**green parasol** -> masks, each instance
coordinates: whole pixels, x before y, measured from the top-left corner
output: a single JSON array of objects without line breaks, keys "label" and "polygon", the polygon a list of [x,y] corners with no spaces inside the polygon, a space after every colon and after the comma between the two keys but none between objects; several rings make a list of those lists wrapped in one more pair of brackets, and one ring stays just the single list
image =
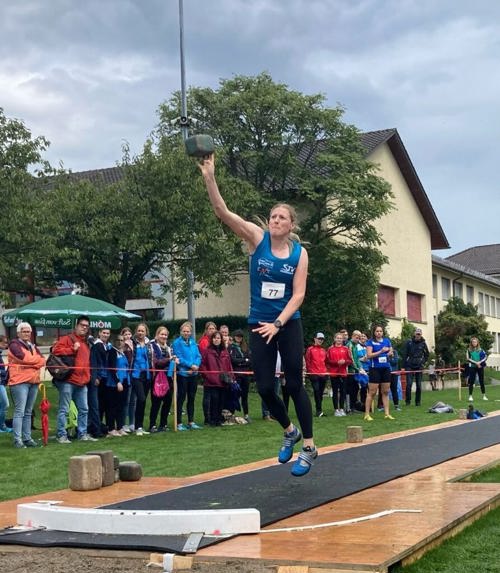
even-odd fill
[{"label": "green parasol", "polygon": [[35,327],[67,329],[73,329],[77,316],[84,315],[90,316],[91,328],[105,328],[116,329],[120,328],[124,319],[133,320],[142,318],[141,316],[127,311],[111,303],[80,295],[74,294],[54,297],[40,300],[22,307],[8,311],[2,317],[5,326],[10,327],[22,321],[28,322]]}]

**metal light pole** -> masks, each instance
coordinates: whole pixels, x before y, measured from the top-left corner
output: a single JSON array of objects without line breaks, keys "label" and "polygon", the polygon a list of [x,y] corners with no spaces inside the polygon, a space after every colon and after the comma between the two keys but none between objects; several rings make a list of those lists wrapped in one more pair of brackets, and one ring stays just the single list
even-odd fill
[{"label": "metal light pole", "polygon": [[[179,0],[179,14],[180,46],[181,85],[181,108],[180,127],[184,142],[188,137],[189,120],[187,112],[187,101],[185,75],[184,46],[184,33],[183,10],[183,0]],[[193,293],[194,287],[194,276],[192,270],[188,268],[187,273],[187,285],[188,289],[187,296],[187,306],[188,320],[192,323],[193,327],[192,333],[194,338],[196,336],[194,302],[194,297]],[[188,253],[192,250],[188,248]]]}]

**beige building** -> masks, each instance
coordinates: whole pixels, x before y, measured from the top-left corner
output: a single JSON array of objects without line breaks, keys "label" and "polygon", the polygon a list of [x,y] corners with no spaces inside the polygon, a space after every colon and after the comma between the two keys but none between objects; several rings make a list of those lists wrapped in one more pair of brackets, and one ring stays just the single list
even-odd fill
[{"label": "beige building", "polygon": [[[380,167],[380,175],[390,183],[394,196],[394,210],[376,222],[385,242],[381,249],[390,261],[382,268],[377,303],[379,309],[383,310],[389,322],[388,330],[391,336],[400,335],[403,317],[421,328],[431,350],[434,345],[434,332],[437,316],[451,296],[459,296],[466,302],[472,302],[486,318],[490,331],[494,337],[494,344],[488,362],[490,366],[500,368],[500,281],[493,272],[486,274],[459,264],[451,260],[433,256],[431,250],[448,249],[449,244],[398,133],[393,129],[363,134],[363,143],[367,151],[367,158]],[[223,298],[210,297],[197,302],[197,316],[210,316],[246,313],[248,301],[248,277],[243,273],[240,280],[236,285],[225,288]],[[487,248],[471,248],[476,257],[478,252],[484,257]],[[486,270],[491,271],[491,256],[487,261],[480,260]],[[490,246],[488,253],[495,247],[495,262],[499,252],[499,245]],[[181,305],[175,310],[185,316],[185,306]]]},{"label": "beige building", "polygon": [[488,361],[488,365],[500,369],[500,280],[451,261],[433,255],[432,260],[432,288],[434,323],[438,314],[446,305],[449,298],[453,296],[459,297],[466,303],[471,303],[478,306],[478,310],[485,318],[488,323],[488,330],[494,336],[494,341]]}]

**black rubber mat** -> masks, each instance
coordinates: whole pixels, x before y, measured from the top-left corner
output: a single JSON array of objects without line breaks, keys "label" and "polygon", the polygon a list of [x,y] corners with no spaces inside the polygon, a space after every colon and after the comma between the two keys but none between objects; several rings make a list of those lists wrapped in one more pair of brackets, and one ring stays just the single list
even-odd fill
[{"label": "black rubber mat", "polygon": [[[109,509],[142,510],[224,509],[253,508],[260,510],[262,527],[272,523],[371,487],[466,454],[500,443],[500,415],[450,427],[432,430],[337,451],[319,457],[312,471],[305,477],[297,478],[290,475],[290,464],[273,466],[209,481],[106,506]],[[79,534],[50,531],[36,531],[28,533],[0,535],[0,543],[39,545],[80,546],[139,549],[180,553],[188,536],[123,536]],[[217,542],[214,538],[203,538],[200,548]]]}]

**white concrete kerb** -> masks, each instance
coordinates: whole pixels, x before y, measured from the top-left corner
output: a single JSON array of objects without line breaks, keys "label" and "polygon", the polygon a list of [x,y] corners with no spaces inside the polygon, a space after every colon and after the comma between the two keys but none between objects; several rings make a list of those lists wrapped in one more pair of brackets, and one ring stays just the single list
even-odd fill
[{"label": "white concrete kerb", "polygon": [[83,508],[69,507],[44,503],[29,503],[17,505],[17,524],[32,527],[42,527],[53,530],[87,533],[142,535],[180,535],[201,532],[210,535],[218,535],[256,533],[260,532],[260,512],[256,509],[184,510],[160,510],[156,511]]}]

